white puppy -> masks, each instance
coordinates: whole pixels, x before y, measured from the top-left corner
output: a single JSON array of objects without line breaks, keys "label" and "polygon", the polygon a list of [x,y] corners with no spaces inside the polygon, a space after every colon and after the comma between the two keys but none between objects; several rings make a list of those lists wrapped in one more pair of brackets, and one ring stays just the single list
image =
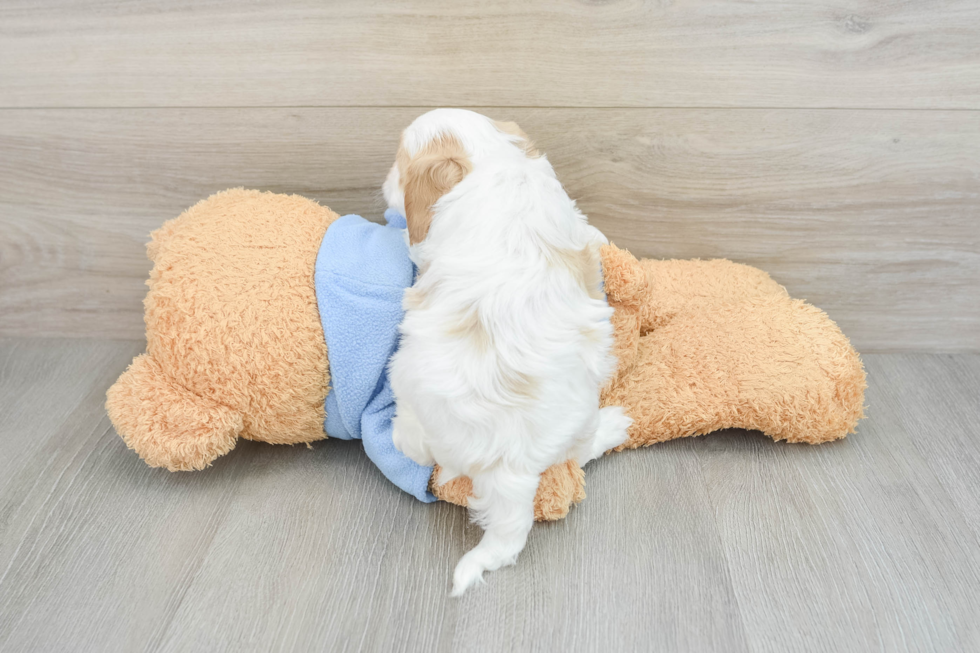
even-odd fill
[{"label": "white puppy", "polygon": [[599,248],[607,239],[589,223],[564,191],[546,157],[539,155],[515,123],[498,123],[471,111],[439,109],[421,116],[404,131],[395,163],[383,187],[387,203],[406,215],[412,258],[420,270],[416,283],[405,294],[401,344],[389,367],[397,407],[393,435],[395,446],[419,464],[442,466],[441,483],[464,474],[474,481],[470,512],[485,531],[482,541],[462,558],[454,572],[453,596],[482,580],[482,572],[515,563],[533,523],[533,504],[540,476],[551,465],[574,458],[582,465],[625,441],[630,420],[619,407],[599,409],[599,391],[614,370],[612,311],[602,296]]}]

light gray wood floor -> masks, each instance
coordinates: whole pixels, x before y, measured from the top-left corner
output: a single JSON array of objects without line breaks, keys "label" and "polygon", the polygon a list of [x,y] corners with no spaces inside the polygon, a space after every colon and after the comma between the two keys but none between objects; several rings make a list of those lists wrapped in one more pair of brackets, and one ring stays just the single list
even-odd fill
[{"label": "light gray wood floor", "polygon": [[104,391],[143,345],[133,341],[0,339],[0,649],[6,651],[391,650],[967,651],[980,647],[980,401],[980,355],[881,354],[867,356],[869,417],[843,442],[815,447],[772,443],[756,433],[728,432],[610,456],[588,468],[588,498],[561,523],[536,526],[517,566],[488,575],[488,584],[458,600],[448,598],[451,567],[480,534],[460,507],[422,504],[393,488],[372,468],[357,443],[326,441],[307,449],[245,443],[204,472],[174,474],[146,467],[117,437],[103,412]]}]

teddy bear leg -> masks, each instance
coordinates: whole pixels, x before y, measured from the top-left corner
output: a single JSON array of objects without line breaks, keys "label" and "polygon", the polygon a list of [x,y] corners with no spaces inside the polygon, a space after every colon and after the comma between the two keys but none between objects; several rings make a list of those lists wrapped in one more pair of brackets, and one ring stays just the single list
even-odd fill
[{"label": "teddy bear leg", "polygon": [[108,391],[106,407],[110,418],[120,436],[150,466],[163,467],[171,471],[199,470],[209,466],[213,460],[233,449],[243,428],[243,416],[239,412],[197,395],[178,385],[162,371],[158,363],[145,353],[136,358],[127,370]]},{"label": "teddy bear leg", "polygon": [[635,365],[602,394],[602,406],[622,406],[633,421],[627,443],[620,448],[634,448],[677,438],[707,434],[721,429],[734,428],[761,431],[776,440],[816,444],[846,437],[863,415],[864,370],[857,354],[835,324],[819,310],[799,300],[777,295],[728,304],[716,303],[701,311],[683,312],[661,328],[639,338]]},{"label": "teddy bear leg", "polygon": [[[534,508],[534,521],[552,521],[562,519],[567,515],[572,504],[581,502],[585,497],[584,484],[584,471],[573,459],[552,466],[542,474],[535,497]],[[473,492],[472,480],[467,477],[456,477],[445,483],[440,483],[441,468],[436,464],[430,483],[430,490],[440,500],[466,507]]]}]

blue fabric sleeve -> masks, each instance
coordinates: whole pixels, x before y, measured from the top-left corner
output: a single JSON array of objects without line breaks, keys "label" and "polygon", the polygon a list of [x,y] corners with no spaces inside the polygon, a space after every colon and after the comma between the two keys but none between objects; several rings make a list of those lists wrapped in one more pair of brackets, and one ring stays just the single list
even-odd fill
[{"label": "blue fabric sleeve", "polygon": [[395,404],[394,397],[385,375],[382,389],[367,407],[362,417],[362,428],[364,448],[367,455],[385,476],[403,490],[424,502],[433,502],[437,499],[428,489],[433,468],[419,465],[397,450],[393,444],[392,435],[392,422],[395,412]]},{"label": "blue fabric sleeve", "polygon": [[325,430],[331,437],[362,440],[367,454],[384,475],[398,487],[425,502],[436,501],[427,488],[432,468],[418,465],[395,448],[392,442],[392,426],[395,404],[386,373],[388,361],[398,347],[398,327],[404,315],[401,305],[404,290],[414,282],[414,270],[401,226],[405,221],[397,213],[389,212],[389,226],[382,226],[352,215],[340,217],[328,229],[318,254],[314,274],[315,289],[330,362],[331,387],[326,400]]}]

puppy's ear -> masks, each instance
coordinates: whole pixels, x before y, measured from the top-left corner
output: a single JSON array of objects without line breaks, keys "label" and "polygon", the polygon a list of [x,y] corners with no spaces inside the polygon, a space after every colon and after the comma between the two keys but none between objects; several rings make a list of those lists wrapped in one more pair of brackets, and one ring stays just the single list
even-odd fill
[{"label": "puppy's ear", "polygon": [[529,137],[517,123],[512,121],[494,121],[494,123],[500,131],[513,136],[517,136],[520,140],[520,145],[523,149],[526,156],[532,158],[536,158],[540,156],[540,152],[538,151]]},{"label": "puppy's ear", "polygon": [[421,242],[426,236],[432,220],[432,207],[438,199],[447,193],[471,171],[472,166],[461,143],[452,136],[444,136],[434,140],[416,155],[408,164],[404,173],[404,193],[406,217],[411,244]]}]

